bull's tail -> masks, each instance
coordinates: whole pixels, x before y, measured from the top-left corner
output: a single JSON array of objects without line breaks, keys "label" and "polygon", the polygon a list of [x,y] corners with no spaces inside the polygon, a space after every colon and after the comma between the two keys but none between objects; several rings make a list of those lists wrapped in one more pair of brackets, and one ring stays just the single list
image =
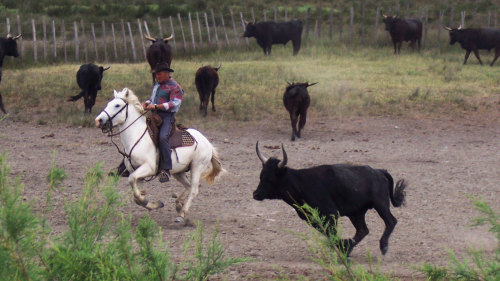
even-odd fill
[{"label": "bull's tail", "polygon": [[0,109],[4,114],[8,114],[7,113],[5,109],[3,104],[1,92],[0,95]]},{"label": "bull's tail", "polygon": [[213,183],[218,175],[219,176],[221,173],[225,172],[225,169],[223,168],[217,152],[214,147],[212,150],[211,167],[211,169],[206,173],[203,176],[204,180],[206,180],[208,184],[213,184]]},{"label": "bull's tail", "polygon": [[392,177],[386,170],[382,170],[382,171],[389,182],[388,189],[389,187],[389,193],[392,204],[395,207],[399,207],[404,205],[405,203],[405,189],[407,185],[406,181],[403,179],[399,180],[396,184],[395,190],[394,187],[394,181]]},{"label": "bull's tail", "polygon": [[69,97],[67,101],[76,101],[81,98],[84,97],[85,93],[85,91],[80,92],[78,95],[73,96],[69,96]]}]

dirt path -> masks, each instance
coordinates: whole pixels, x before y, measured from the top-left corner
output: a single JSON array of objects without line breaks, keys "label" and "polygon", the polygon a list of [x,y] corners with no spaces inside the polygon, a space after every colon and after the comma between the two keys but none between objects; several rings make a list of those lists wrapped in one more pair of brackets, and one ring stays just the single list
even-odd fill
[{"label": "dirt path", "polygon": [[[318,268],[310,259],[306,243],[292,232],[308,233],[309,229],[284,202],[270,201],[258,202],[252,199],[252,193],[257,185],[261,165],[255,153],[255,142],[259,139],[264,155],[282,157],[277,145],[284,143],[289,159],[289,167],[303,168],[326,163],[357,163],[387,169],[395,179],[405,178],[409,182],[406,207],[391,209],[399,221],[391,237],[388,255],[382,256],[378,248],[378,241],[383,231],[383,222],[373,210],[368,213],[366,220],[371,233],[353,250],[352,259],[364,265],[366,252],[370,251],[376,258],[381,257],[381,270],[405,277],[414,273],[410,266],[427,262],[444,265],[448,263],[446,248],[462,255],[469,246],[480,247],[492,252],[496,244],[494,236],[488,233],[485,227],[469,227],[472,218],[478,215],[467,196],[472,195],[482,196],[496,211],[500,211],[500,124],[483,125],[470,121],[377,119],[365,117],[345,120],[308,120],[303,139],[290,143],[290,129],[288,120],[281,120],[272,125],[261,123],[233,123],[224,128],[199,128],[217,148],[227,173],[213,187],[203,183],[190,211],[190,220],[201,220],[208,233],[219,223],[221,240],[228,256],[256,258],[255,262],[234,267],[218,278],[226,280],[273,279],[282,275],[292,277],[318,275]],[[39,126],[6,120],[0,122],[0,151],[8,151],[8,162],[14,175],[19,175],[26,188],[28,198],[45,198],[46,180],[52,157],[52,151],[56,151],[56,164],[64,168],[69,177],[64,183],[67,188],[55,197],[55,209],[50,220],[56,232],[61,231],[65,225],[62,198],[79,194],[85,170],[104,160],[106,170],[115,167],[121,158],[112,144],[98,129]],[[180,252],[183,240],[194,228],[177,226],[172,220],[176,217],[173,194],[182,191],[181,185],[174,181],[163,187],[155,180],[147,189],[147,197],[162,199],[166,204],[165,208],[149,213],[163,229],[164,238],[169,241],[174,255]],[[118,185],[129,206],[122,211],[131,213],[135,221],[145,214],[146,210],[134,204],[126,180],[122,179]],[[353,227],[344,219],[344,236],[353,236]]]}]

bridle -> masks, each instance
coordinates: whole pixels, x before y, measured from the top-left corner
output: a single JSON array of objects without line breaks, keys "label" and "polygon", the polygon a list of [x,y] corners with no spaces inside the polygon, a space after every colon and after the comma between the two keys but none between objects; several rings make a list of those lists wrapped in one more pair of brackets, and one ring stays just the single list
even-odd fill
[{"label": "bridle", "polygon": [[110,137],[111,141],[115,146],[120,154],[125,158],[127,158],[130,164],[134,170],[136,169],[133,165],[131,159],[131,155],[133,150],[136,146],[141,140],[147,132],[147,127],[139,138],[134,144],[130,150],[128,155],[124,150],[122,151],[112,138],[118,136],[134,124],[138,120],[143,116],[149,112],[146,111],[140,115],[126,127],[117,133],[113,133],[113,129],[112,120],[125,109],[126,114],[124,122],[128,119],[128,105],[129,105],[126,101],[122,99],[126,104],[112,116],[105,110],[102,111],[107,115],[108,119],[104,125],[101,132],[109,134],[106,136]]}]

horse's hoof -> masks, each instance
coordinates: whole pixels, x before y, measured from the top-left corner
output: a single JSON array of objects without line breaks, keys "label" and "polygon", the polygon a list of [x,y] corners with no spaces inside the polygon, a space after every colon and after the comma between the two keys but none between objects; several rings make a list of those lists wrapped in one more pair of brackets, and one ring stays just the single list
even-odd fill
[{"label": "horse's hoof", "polygon": [[179,216],[175,218],[175,222],[178,223],[184,223],[185,221],[185,219],[183,217]]}]

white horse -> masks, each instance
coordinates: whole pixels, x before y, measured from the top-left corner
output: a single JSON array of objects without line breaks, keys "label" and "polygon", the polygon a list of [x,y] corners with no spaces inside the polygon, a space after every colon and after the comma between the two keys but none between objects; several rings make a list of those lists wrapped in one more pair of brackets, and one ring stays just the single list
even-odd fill
[{"label": "white horse", "polygon": [[[161,201],[155,202],[148,202],[143,193],[138,187],[138,180],[142,182],[144,178],[156,175],[159,158],[159,151],[155,146],[150,136],[146,131],[147,129],[145,113],[136,95],[128,87],[119,92],[114,91],[114,99],[107,103],[106,108],[95,118],[95,123],[98,128],[102,128],[103,132],[111,132],[114,127],[118,126],[119,132],[113,135],[119,135],[123,146],[126,167],[130,174],[128,181],[133,191],[135,202],[149,210],[161,208],[165,205]],[[199,192],[200,177],[204,178],[208,183],[212,184],[217,176],[224,171],[215,149],[205,136],[195,129],[186,129],[195,140],[195,145],[177,148],[171,153],[173,167],[171,173],[186,189],[176,201],[176,208],[178,215],[175,222],[183,222],[194,198]],[[191,177],[190,181],[185,172],[190,167]]]}]

